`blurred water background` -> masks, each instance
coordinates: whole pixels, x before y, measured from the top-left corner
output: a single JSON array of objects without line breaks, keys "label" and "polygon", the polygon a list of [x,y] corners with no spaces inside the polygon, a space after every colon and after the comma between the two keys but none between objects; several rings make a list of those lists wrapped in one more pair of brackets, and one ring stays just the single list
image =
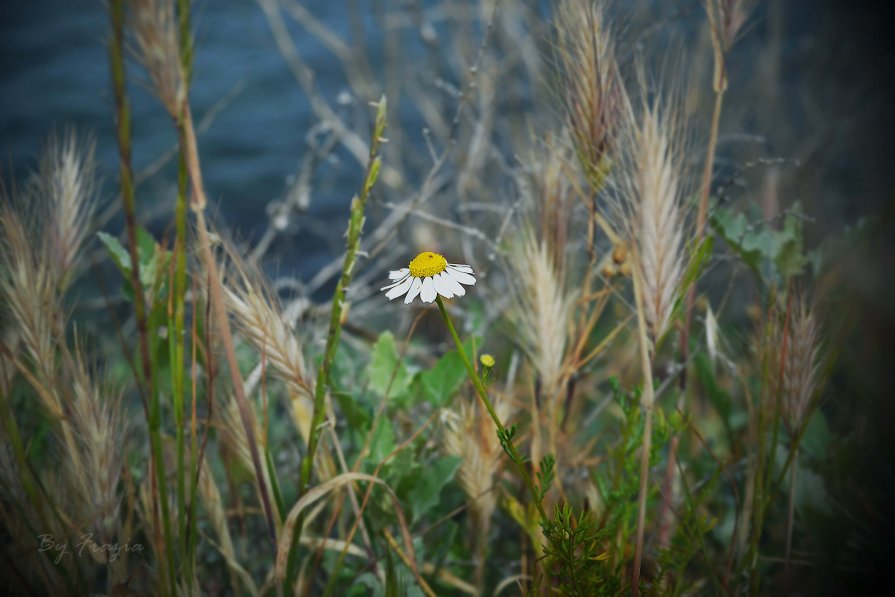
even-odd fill
[{"label": "blurred water background", "polygon": [[[728,148],[757,138],[757,155],[804,163],[808,156],[798,143],[810,135],[825,134],[819,158],[826,189],[846,186],[862,200],[844,203],[836,192],[804,200],[825,200],[824,213],[836,222],[880,209],[878,174],[867,161],[880,153],[875,107],[888,83],[883,80],[865,82],[873,63],[847,74],[865,55],[883,63],[888,56],[866,46],[876,40],[872,18],[843,17],[832,2],[790,2],[771,3],[770,10],[780,11],[775,20],[765,2],[759,3],[752,26],[731,57],[731,105],[743,97],[759,99],[772,88],[777,104],[745,111],[747,126],[740,138],[722,138],[719,163],[723,172]],[[207,0],[195,3],[196,52],[191,98],[197,120],[214,113],[214,120],[199,140],[209,198],[218,206],[224,220],[242,238],[255,241],[268,223],[266,204],[286,194],[307,151],[309,133],[317,120],[276,45],[260,4],[249,0]],[[108,199],[114,191],[117,163],[106,46],[108,18],[102,3],[94,0],[36,0],[25,2],[3,1],[0,16],[0,152],[4,171],[19,179],[36,165],[40,149],[51,132],[71,126],[94,133]],[[309,226],[278,254],[281,268],[306,276],[316,271],[337,248],[319,240],[328,225],[340,227],[360,174],[356,164],[336,150],[321,167],[327,184],[315,186],[306,219],[324,228]],[[374,70],[385,39],[376,17],[389,9],[425,13],[435,2],[365,2],[312,0],[303,4],[321,23],[350,44],[358,34],[346,12],[356,10]],[[144,75],[132,64],[131,85],[135,171],[145,172],[176,143],[168,117],[140,80]],[[318,93],[345,116],[360,108],[334,55],[292,20],[286,20],[301,56],[314,72]],[[697,0],[689,2],[646,2],[647,14],[656,18],[659,28],[690,36],[704,27],[704,15]],[[756,58],[774,34],[780,37],[778,72],[771,73]],[[807,95],[834,120],[826,131],[816,131],[802,99]],[[137,199],[151,202],[153,181],[174,181],[176,172],[170,162],[148,181]],[[411,109],[402,111],[402,123],[422,150],[422,123]],[[549,13],[549,2],[535,2],[534,10]],[[637,3],[619,2],[622,8]]]}]

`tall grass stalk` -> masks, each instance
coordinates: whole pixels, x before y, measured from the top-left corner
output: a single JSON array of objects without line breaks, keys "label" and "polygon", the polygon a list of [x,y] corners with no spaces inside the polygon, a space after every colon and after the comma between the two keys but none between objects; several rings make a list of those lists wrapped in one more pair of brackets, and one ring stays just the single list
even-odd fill
[{"label": "tall grass stalk", "polygon": [[652,360],[650,356],[650,344],[648,335],[646,311],[644,306],[643,285],[640,268],[636,266],[633,277],[638,327],[638,342],[640,350],[641,366],[643,377],[643,387],[641,401],[641,407],[643,411],[644,425],[640,467],[640,481],[638,497],[638,509],[632,587],[632,594],[636,597],[639,593],[640,580],[644,543],[646,505],[649,480],[649,469],[650,453],[652,446],[652,420],[655,398],[652,369]]},{"label": "tall grass stalk", "polygon": [[[178,513],[178,526],[183,534],[180,542],[186,578],[193,578],[198,525],[196,506],[199,476],[196,432],[191,433],[191,442],[189,471],[185,471],[185,387],[184,383],[186,334],[184,329],[186,285],[187,277],[186,264],[188,172],[185,154],[181,150],[178,154],[178,172],[177,195],[175,210],[175,236],[168,313],[169,340],[169,350],[172,381],[172,398],[176,429]],[[184,74],[184,85],[188,94],[192,57],[192,39],[190,31],[190,0],[178,0],[178,15],[181,68]],[[189,499],[185,494],[187,473],[194,482],[190,483]]]},{"label": "tall grass stalk", "polygon": [[161,416],[158,392],[151,360],[148,335],[145,296],[139,273],[139,258],[137,248],[137,235],[135,189],[131,161],[131,134],[130,111],[126,91],[126,77],[124,53],[125,17],[125,4],[123,0],[113,0],[109,6],[113,37],[110,46],[110,60],[115,100],[119,157],[120,184],[131,265],[131,284],[133,289],[135,317],[137,322],[143,377],[143,383],[137,386],[145,388],[144,403],[149,427],[151,450],[150,474],[153,493],[153,527],[156,531],[155,544],[161,546],[160,561],[160,571],[162,583],[172,595],[176,593],[174,541],[171,526],[164,460],[162,450],[160,423]]},{"label": "tall grass stalk", "polygon": [[[703,0],[708,20],[713,54],[713,65],[712,86],[714,98],[708,143],[703,167],[696,223],[696,242],[694,246],[699,246],[704,237],[715,157],[724,96],[728,85],[726,66],[726,57],[749,13],[748,0]],[[658,517],[660,546],[668,546],[672,531],[670,515],[674,491],[674,479],[680,437],[675,436],[671,440],[663,488],[663,495]],[[683,365],[679,379],[680,394],[676,406],[678,410],[684,409],[687,390],[688,374],[686,366],[689,360],[689,340],[693,309],[695,302],[696,288],[695,284],[687,291],[682,325],[679,338],[680,361]]]},{"label": "tall grass stalk", "polygon": [[[318,370],[314,396],[314,403],[307,450],[302,460],[299,483],[299,494],[303,495],[310,484],[315,454],[319,441],[326,410],[326,397],[330,382],[330,375],[339,341],[345,304],[345,295],[353,274],[365,219],[365,206],[370,193],[377,180],[381,167],[379,152],[387,124],[387,100],[383,95],[376,105],[377,113],[369,148],[369,154],[365,177],[361,190],[352,200],[347,233],[346,250],[341,275],[333,295],[327,339],[322,361]],[[290,591],[295,582],[297,554],[296,545],[301,535],[305,517],[303,512],[296,521],[292,544],[289,551],[285,588]]]}]

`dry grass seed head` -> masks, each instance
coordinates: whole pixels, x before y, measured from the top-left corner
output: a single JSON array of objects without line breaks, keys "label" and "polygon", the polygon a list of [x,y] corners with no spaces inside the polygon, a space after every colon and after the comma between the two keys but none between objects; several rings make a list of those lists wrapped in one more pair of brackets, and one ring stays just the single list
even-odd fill
[{"label": "dry grass seed head", "polygon": [[[39,232],[43,221],[38,217],[36,209],[29,213],[23,208],[19,209],[12,198],[5,196],[0,209],[0,227],[3,233],[0,239],[0,295],[7,324],[15,329],[26,353],[34,366],[40,382],[50,388],[55,378],[56,340],[61,328],[62,304],[56,286],[47,244],[47,236]],[[52,397],[47,405],[51,412],[59,411],[57,401]],[[41,399],[47,399],[47,394],[39,393]],[[34,239],[44,239],[35,244]]]},{"label": "dry grass seed head", "polygon": [[92,532],[96,534],[95,540],[101,543],[108,543],[115,537],[119,526],[119,510],[122,496],[119,490],[120,473],[124,464],[122,449],[128,426],[121,405],[121,394],[106,384],[96,382],[103,376],[96,370],[91,370],[85,365],[83,348],[78,347],[71,361],[72,378],[70,412],[70,423],[77,437],[83,474],[72,480],[80,492],[81,518]]},{"label": "dry grass seed head", "polygon": [[38,202],[47,205],[46,216],[48,221],[41,227],[49,236],[48,249],[51,265],[54,269],[60,294],[64,292],[71,280],[71,274],[82,254],[81,249],[90,231],[89,227],[97,204],[97,187],[95,155],[95,142],[90,138],[82,142],[72,130],[60,136],[53,136],[43,153],[38,174],[32,178],[30,193]]},{"label": "dry grass seed head", "polygon": [[[783,384],[781,396],[782,413],[785,425],[791,434],[796,434],[806,422],[806,418],[813,404],[818,388],[819,377],[820,331],[816,317],[803,296],[793,298],[794,305],[789,316],[789,327],[786,342],[786,352],[782,356]],[[784,328],[778,324],[775,345],[778,351],[782,351]],[[779,373],[779,368],[772,374],[776,377]],[[778,356],[776,368],[780,366],[780,361]]]},{"label": "dry grass seed head", "polygon": [[560,394],[564,381],[564,361],[569,340],[569,326],[576,296],[566,285],[565,271],[556,267],[556,259],[544,241],[538,241],[530,227],[521,232],[521,238],[513,250],[511,264],[516,281],[514,320],[519,331],[522,345],[538,372],[543,394],[549,399],[554,399]]},{"label": "dry grass seed head", "polygon": [[606,156],[613,142],[623,110],[625,99],[615,55],[615,44],[602,2],[588,0],[565,0],[559,4],[556,21],[556,53],[562,75],[563,102],[574,146],[588,181],[595,190],[601,188],[607,169]]},{"label": "dry grass seed head", "polygon": [[134,0],[131,4],[130,23],[136,42],[136,56],[148,73],[155,91],[165,108],[173,118],[178,118],[186,93],[180,55],[173,0]]},{"label": "dry grass seed head", "polygon": [[637,114],[631,113],[626,126],[622,150],[622,162],[615,178],[612,205],[619,229],[625,231],[633,250],[635,271],[643,285],[643,306],[651,340],[655,342],[668,330],[675,298],[686,289],[679,288],[688,262],[683,243],[686,233],[690,177],[686,161],[687,138],[673,94],[649,96],[645,83],[641,82],[644,96]]},{"label": "dry grass seed head", "polygon": [[243,339],[251,344],[266,360],[273,375],[287,385],[295,422],[303,438],[307,441],[311,423],[312,401],[312,385],[300,339],[296,336],[288,319],[283,312],[276,297],[269,288],[260,272],[253,266],[245,262],[231,243],[224,243],[231,267],[224,285],[226,308],[233,318],[236,328]]}]

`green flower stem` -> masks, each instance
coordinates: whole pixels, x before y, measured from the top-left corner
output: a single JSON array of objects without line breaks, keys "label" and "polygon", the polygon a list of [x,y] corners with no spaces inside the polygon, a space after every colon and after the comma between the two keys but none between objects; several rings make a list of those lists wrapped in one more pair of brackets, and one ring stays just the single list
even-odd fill
[{"label": "green flower stem", "polygon": [[436,303],[456,345],[459,354],[465,366],[469,376],[481,400],[497,428],[499,436],[506,452],[517,468],[523,480],[528,488],[537,507],[542,520],[548,520],[543,507],[539,492],[534,485],[532,478],[505,427],[500,420],[487,394],[486,388],[474,370],[456,330],[440,296],[436,295]]}]

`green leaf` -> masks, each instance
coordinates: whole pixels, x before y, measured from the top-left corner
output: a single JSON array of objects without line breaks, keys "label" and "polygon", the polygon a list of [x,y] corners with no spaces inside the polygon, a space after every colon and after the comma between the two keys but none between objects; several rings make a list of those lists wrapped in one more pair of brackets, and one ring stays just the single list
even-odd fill
[{"label": "green leaf", "polygon": [[758,274],[760,270],[762,254],[759,249],[760,243],[753,237],[746,239],[747,234],[751,235],[745,215],[741,213],[737,214],[725,209],[719,209],[712,215],[712,222],[716,230],[730,247],[739,255],[743,262]]},{"label": "green leaf", "polygon": [[412,521],[415,522],[432,508],[438,504],[443,487],[452,480],[462,461],[459,457],[449,456],[439,458],[427,466],[418,470],[409,478],[404,480],[404,484],[406,488],[405,497],[413,512]]},{"label": "green leaf", "polygon": [[457,391],[467,375],[464,363],[457,352],[452,351],[445,354],[431,369],[424,371],[419,374],[424,399],[436,407],[446,406]]},{"label": "green leaf", "polygon": [[140,254],[141,264],[140,277],[142,286],[147,289],[155,289],[155,296],[160,298],[166,296],[167,283],[168,279],[168,266],[170,262],[170,252],[162,250],[158,245],[154,245],[153,252],[145,262],[143,260],[146,255]]},{"label": "green leaf", "polygon": [[125,278],[130,275],[131,267],[130,256],[126,248],[121,244],[117,238],[104,232],[98,232],[97,235],[99,239],[107,248],[113,261]]},{"label": "green leaf", "polygon": [[391,332],[387,331],[381,334],[373,348],[371,360],[366,371],[369,382],[369,388],[381,398],[388,397],[392,399],[398,398],[405,393],[412,379],[405,364],[400,361],[396,350],[394,337]]},{"label": "green leaf", "polygon": [[833,439],[833,435],[829,429],[825,416],[820,409],[816,409],[811,417],[800,444],[800,450],[803,454],[816,462],[824,462],[828,459],[830,444]]},{"label": "green leaf", "polygon": [[781,275],[786,278],[799,275],[808,263],[809,259],[804,253],[802,240],[801,221],[798,216],[799,212],[798,204],[796,204],[790,213],[786,216],[783,229],[779,232],[779,245],[773,260]]},{"label": "green leaf", "polygon": [[381,418],[373,434],[370,444],[370,454],[369,458],[372,463],[377,464],[380,462],[393,451],[396,445],[394,431],[390,420],[386,418]]}]

